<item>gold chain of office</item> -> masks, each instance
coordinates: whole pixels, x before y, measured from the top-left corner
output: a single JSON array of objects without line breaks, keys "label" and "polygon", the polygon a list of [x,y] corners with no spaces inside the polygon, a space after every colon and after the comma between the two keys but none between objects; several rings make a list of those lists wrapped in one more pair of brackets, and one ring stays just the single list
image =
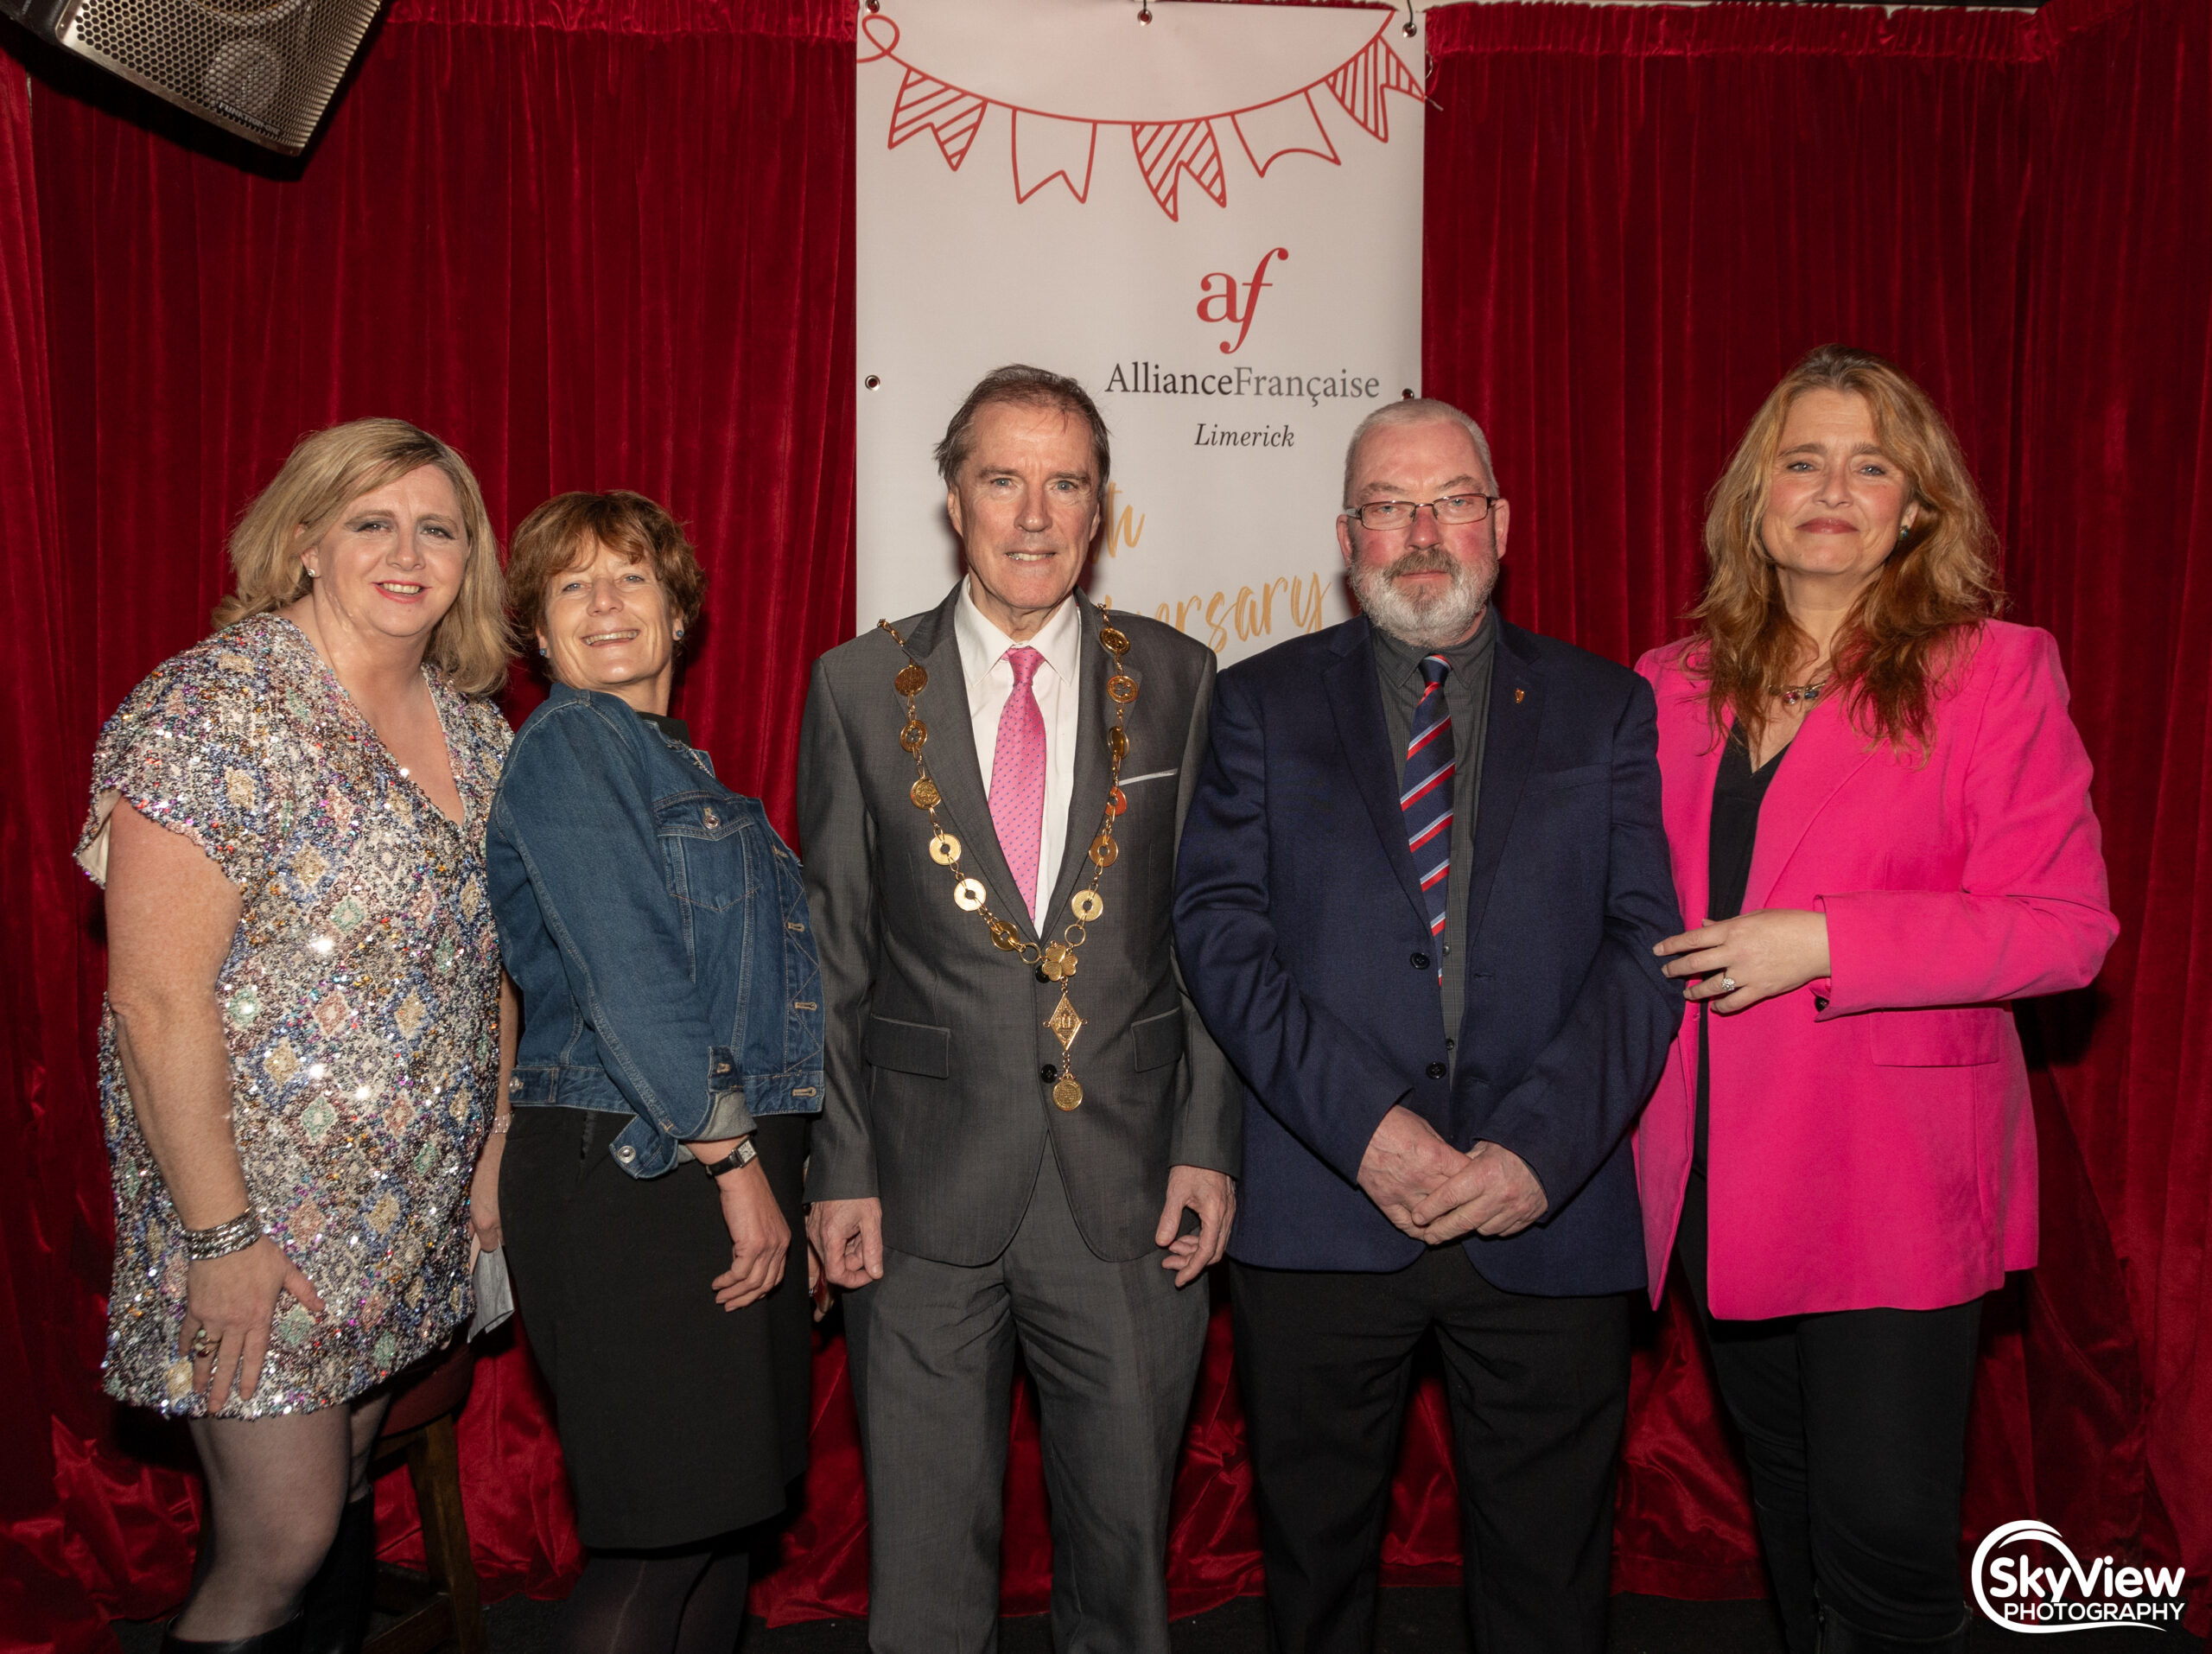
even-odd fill
[{"label": "gold chain of office", "polygon": [[1098,885],[1120,853],[1112,826],[1128,805],[1117,779],[1129,745],[1124,719],[1140,689],[1137,682],[1124,668],[1129,638],[1110,621],[1102,626],[1098,639],[1112,663],[1106,691],[1116,706],[1115,722],[1107,734],[1110,782],[1099,827],[1087,850],[1092,870],[1087,884],[1069,900],[1072,917],[1057,942],[1024,942],[1014,924],[991,911],[984,882],[963,872],[962,842],[938,819],[943,793],[928,770],[925,752],[929,730],[917,713],[917,698],[929,683],[926,669],[912,657],[903,636],[886,620],[878,622],[910,658],[894,678],[894,689],[906,701],[906,721],[899,740],[915,761],[916,779],[908,791],[911,803],[928,814],[932,836],[928,848],[932,860],[950,871],[955,881],[952,896],[956,907],[981,916],[996,948],[1034,966],[1039,980],[1062,983],[1061,998],[1044,1025],[1058,1040],[1063,1060],[1051,1095],[1062,1111],[1072,1111],[1084,1101],[1084,1089],[1071,1068],[1071,1046],[1084,1023],[1074,1007],[1066,984],[1077,974],[1079,949],[1087,939],[1087,925],[1104,915]]}]

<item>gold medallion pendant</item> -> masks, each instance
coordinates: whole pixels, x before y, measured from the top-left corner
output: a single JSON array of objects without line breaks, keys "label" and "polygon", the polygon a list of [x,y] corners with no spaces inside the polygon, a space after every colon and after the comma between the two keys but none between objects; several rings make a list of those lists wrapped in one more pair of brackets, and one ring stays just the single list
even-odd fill
[{"label": "gold medallion pendant", "polygon": [[1084,1020],[1077,1011],[1065,987],[1055,1010],[1042,1026],[1053,1034],[1060,1045],[1063,1059],[1063,1071],[1052,1091],[1053,1103],[1064,1111],[1073,1111],[1084,1100],[1083,1088],[1073,1074],[1068,1061],[1073,1042],[1084,1026]]},{"label": "gold medallion pendant", "polygon": [[[1141,687],[1123,660],[1130,647],[1129,637],[1109,620],[1103,622],[1097,640],[1112,662],[1105,691],[1115,717],[1105,735],[1109,762],[1109,788],[1096,830],[1086,850],[1092,869],[1086,885],[1069,899],[1072,919],[1058,940],[1044,943],[1025,941],[1017,925],[991,911],[988,886],[962,869],[963,844],[938,818],[944,797],[926,763],[927,725],[919,716],[916,700],[930,682],[926,670],[911,657],[894,676],[893,687],[906,703],[899,743],[914,760],[915,777],[908,790],[911,803],[930,817],[930,859],[952,875],[954,906],[982,919],[993,946],[1033,967],[1038,981],[1062,984],[1058,1005],[1043,1025],[1058,1040],[1062,1059],[1050,1093],[1054,1105],[1065,1113],[1081,1106],[1085,1091],[1071,1069],[1071,1047],[1084,1025],[1065,987],[1078,973],[1078,951],[1087,941],[1087,926],[1105,913],[1097,885],[1120,854],[1114,824],[1128,808],[1118,779],[1130,745],[1125,719]],[[906,641],[887,620],[878,623],[904,651]]]}]

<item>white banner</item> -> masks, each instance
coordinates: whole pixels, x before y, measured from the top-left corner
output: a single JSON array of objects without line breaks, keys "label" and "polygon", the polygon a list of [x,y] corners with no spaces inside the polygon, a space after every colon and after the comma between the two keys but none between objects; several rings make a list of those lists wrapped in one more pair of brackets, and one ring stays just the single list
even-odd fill
[{"label": "white banner", "polygon": [[1113,433],[1108,516],[1086,588],[1101,603],[1167,620],[1232,660],[1348,614],[1333,530],[1346,438],[1365,413],[1419,385],[1422,150],[1421,39],[1405,35],[1403,10],[1155,2],[1143,23],[1138,0],[887,0],[860,16],[857,80],[858,628],[934,605],[960,568],[930,453],[970,385],[990,368],[1020,360],[1077,377],[1096,398]]}]

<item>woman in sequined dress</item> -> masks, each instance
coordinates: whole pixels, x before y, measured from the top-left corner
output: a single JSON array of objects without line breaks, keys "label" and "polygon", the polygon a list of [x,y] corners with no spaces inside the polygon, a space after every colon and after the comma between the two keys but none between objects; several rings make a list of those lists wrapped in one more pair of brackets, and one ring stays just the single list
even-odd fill
[{"label": "woman in sequined dress", "polygon": [[209,1553],[166,1646],[264,1654],[360,1645],[372,1538],[365,1470],[393,1373],[442,1346],[469,1314],[470,1182],[499,1083],[500,961],[484,886],[483,832],[510,734],[486,696],[503,684],[507,652],[497,544],[477,484],[457,453],[402,421],[363,419],[306,437],[242,519],[229,545],[238,590],[216,611],[216,634],[154,670],[103,729],[79,861],[105,887],[111,964],[99,1059],[118,1229],[105,1384],[117,1398],[189,1420],[209,1492]]}]

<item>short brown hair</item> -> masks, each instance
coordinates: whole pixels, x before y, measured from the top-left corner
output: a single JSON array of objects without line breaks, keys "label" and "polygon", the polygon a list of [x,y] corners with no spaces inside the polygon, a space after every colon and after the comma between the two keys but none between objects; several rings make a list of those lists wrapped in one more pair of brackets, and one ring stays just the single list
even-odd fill
[{"label": "short brown hair", "polygon": [[1095,403],[1077,379],[1031,366],[1018,364],[1000,367],[983,377],[972,389],[953,417],[933,454],[941,476],[949,489],[957,487],[959,474],[972,453],[974,421],[986,406],[1002,404],[1048,408],[1082,418],[1089,427],[1098,487],[1104,487],[1111,467],[1109,429]]},{"label": "short brown hair", "polygon": [[637,562],[645,562],[660,583],[684,632],[690,633],[702,608],[705,578],[680,525],[658,503],[630,490],[572,492],[560,494],[536,507],[515,530],[511,542],[507,583],[510,601],[521,627],[533,634],[542,627],[548,593],[556,578],[580,562],[587,542],[594,541]]},{"label": "short brown hair", "polygon": [[1891,362],[1868,352],[1831,343],[1809,352],[1778,384],[1753,418],[1711,495],[1703,538],[1711,569],[1703,598],[1692,613],[1700,630],[1684,665],[1706,683],[1708,709],[1717,731],[1730,710],[1747,735],[1762,728],[1771,708],[1770,687],[1782,684],[1807,640],[1787,611],[1775,566],[1759,537],[1773,467],[1790,407],[1800,396],[1815,390],[1855,394],[1866,400],[1881,449],[1899,466],[1917,518],[1855,605],[1834,643],[1833,677],[1862,734],[1898,747],[1929,746],[1934,698],[1975,627],[2002,607],[1995,564],[1996,535],[1955,436],[1928,394]]},{"label": "short brown hair", "polygon": [[431,633],[425,656],[460,692],[477,697],[503,687],[512,648],[504,609],[498,542],[479,486],[462,456],[440,439],[401,419],[372,417],[356,420],[309,434],[299,442],[276,477],[249,506],[229,539],[229,556],[237,576],[237,590],[217,606],[212,620],[217,630],[299,601],[311,588],[301,550],[319,539],[353,501],[424,466],[436,467],[453,486],[461,510],[467,550],[455,601]]}]

